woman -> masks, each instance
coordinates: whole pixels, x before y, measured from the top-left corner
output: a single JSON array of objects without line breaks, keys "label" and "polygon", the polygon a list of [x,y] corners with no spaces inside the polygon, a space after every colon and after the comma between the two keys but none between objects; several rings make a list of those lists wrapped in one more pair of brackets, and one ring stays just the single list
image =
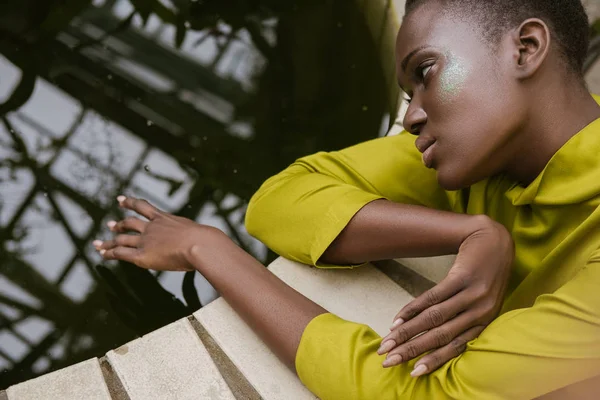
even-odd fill
[{"label": "woman", "polygon": [[305,157],[265,183],[251,201],[246,222],[249,231],[283,256],[320,267],[351,266],[378,259],[459,254],[445,281],[401,310],[394,322],[390,334],[383,339],[366,326],[339,319],[282,283],[219,231],[161,212],[144,201],[119,197],[120,204],[148,218],[149,223],[133,218],[110,225],[119,234],[114,241],[96,243],[104,258],[128,261],[149,269],[199,270],[315,394],[324,399],[529,399],[600,375],[600,176],[600,108],[585,86],[581,70],[588,43],[587,18],[579,0],[409,0],[397,43],[397,75],[402,89],[411,96],[402,135],[374,140],[342,151]]}]

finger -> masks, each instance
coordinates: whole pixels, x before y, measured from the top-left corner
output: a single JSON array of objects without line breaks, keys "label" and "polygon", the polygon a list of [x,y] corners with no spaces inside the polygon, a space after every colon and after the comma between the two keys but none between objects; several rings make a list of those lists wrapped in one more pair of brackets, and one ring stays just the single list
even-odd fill
[{"label": "finger", "polygon": [[417,377],[432,372],[436,370],[447,362],[460,355],[465,351],[467,343],[476,338],[482,333],[485,328],[484,326],[475,326],[457,337],[448,344],[426,355],[417,362],[410,376]]},{"label": "finger", "polygon": [[465,311],[472,301],[471,296],[465,291],[463,291],[440,304],[430,307],[414,318],[393,329],[389,334],[382,339],[382,344],[377,353],[383,354],[408,341],[420,333],[433,329],[442,325],[462,312]]},{"label": "finger", "polygon": [[402,308],[399,313],[395,316],[391,330],[401,325],[408,320],[414,317],[426,309],[432,306],[442,302],[453,296],[464,288],[464,281],[455,275],[449,275],[436,286],[420,295]]},{"label": "finger", "polygon": [[107,224],[111,231],[121,233],[134,232],[143,233],[146,228],[147,222],[143,221],[138,218],[134,217],[128,217],[123,220],[118,222],[114,221],[109,221]]},{"label": "finger", "polygon": [[444,325],[431,330],[416,338],[398,346],[389,352],[384,363],[385,367],[397,365],[403,362],[407,362],[429,351],[443,347],[450,343],[464,332],[472,328],[474,319],[472,312],[461,314]]},{"label": "finger", "polygon": [[137,249],[130,247],[123,247],[119,246],[106,250],[100,250],[100,253],[105,260],[119,260],[128,262],[132,263],[136,263],[136,260],[139,253]]},{"label": "finger", "polygon": [[118,235],[115,239],[106,241],[94,240],[93,244],[97,250],[108,250],[119,246],[137,248],[141,240],[140,236],[136,235]]},{"label": "finger", "polygon": [[149,220],[153,220],[161,211],[155,207],[145,200],[129,197],[121,196],[116,197],[121,207],[129,209],[136,212]]}]

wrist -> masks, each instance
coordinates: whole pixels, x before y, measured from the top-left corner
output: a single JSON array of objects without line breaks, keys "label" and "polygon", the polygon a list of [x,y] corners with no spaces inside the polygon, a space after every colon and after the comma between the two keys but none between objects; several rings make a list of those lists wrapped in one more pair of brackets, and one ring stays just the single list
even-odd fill
[{"label": "wrist", "polygon": [[190,267],[197,270],[201,268],[201,265],[207,262],[224,251],[227,251],[226,247],[230,245],[235,245],[227,235],[220,229],[208,226],[201,226],[190,234],[188,243],[184,246],[183,257]]},{"label": "wrist", "polygon": [[470,238],[481,236],[481,235],[493,237],[497,242],[499,246],[511,247],[514,246],[511,234],[504,225],[502,225],[486,215],[474,215],[471,219],[471,223],[469,226],[467,237],[464,237],[463,242]]}]

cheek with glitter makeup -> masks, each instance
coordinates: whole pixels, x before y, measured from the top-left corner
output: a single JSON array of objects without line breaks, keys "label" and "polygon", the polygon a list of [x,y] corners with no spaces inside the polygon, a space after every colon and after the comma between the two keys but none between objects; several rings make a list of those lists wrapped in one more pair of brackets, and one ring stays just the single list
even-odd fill
[{"label": "cheek with glitter makeup", "polygon": [[440,98],[445,102],[449,102],[457,98],[459,94],[464,87],[470,72],[470,69],[466,60],[447,54],[447,64],[442,73],[440,80]]}]

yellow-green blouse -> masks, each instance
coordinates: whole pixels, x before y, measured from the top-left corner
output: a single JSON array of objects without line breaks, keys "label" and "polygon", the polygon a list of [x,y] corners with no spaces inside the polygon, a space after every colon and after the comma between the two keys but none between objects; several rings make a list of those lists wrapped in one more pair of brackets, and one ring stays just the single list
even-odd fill
[{"label": "yellow-green blouse", "polygon": [[600,118],[577,134],[557,152],[539,176],[526,188],[503,176],[492,177],[461,191],[447,192],[438,187],[434,171],[425,168],[414,145],[415,137],[406,133],[370,141],[338,152],[320,153],[301,159],[265,183],[250,202],[246,222],[248,231],[284,257],[320,267],[333,267],[318,264],[318,259],[359,209],[375,199],[385,198],[395,202],[415,204],[459,213],[485,214],[504,225],[511,233],[516,245],[516,254],[509,292],[502,313],[477,339],[470,342],[465,352],[433,373],[416,379],[409,376],[415,361],[388,369],[381,367],[383,357],[376,354],[381,338],[368,326],[345,321],[331,314],[317,316],[304,331],[296,359],[297,371],[302,382],[322,400],[381,399],[529,399],[600,374],[600,188]]}]

